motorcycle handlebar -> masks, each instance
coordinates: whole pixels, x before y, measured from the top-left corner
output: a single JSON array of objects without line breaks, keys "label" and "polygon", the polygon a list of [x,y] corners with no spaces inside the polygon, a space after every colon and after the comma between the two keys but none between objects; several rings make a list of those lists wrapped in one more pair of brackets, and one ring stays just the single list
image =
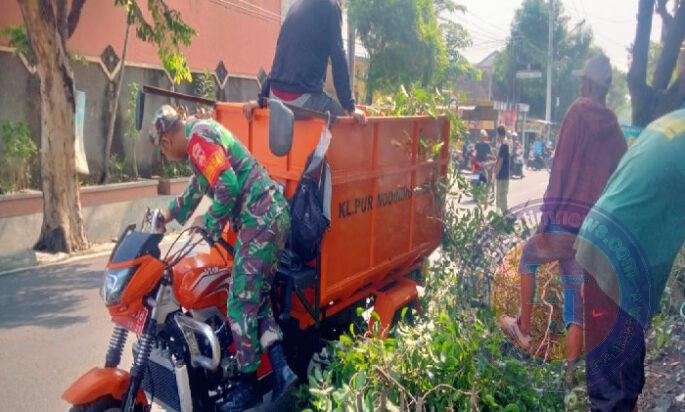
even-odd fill
[{"label": "motorcycle handlebar", "polygon": [[222,238],[220,238],[216,241],[210,236],[204,228],[199,227],[195,229],[206,242],[212,247],[216,248],[217,244],[226,250],[230,255],[234,255],[234,250],[232,246]]}]

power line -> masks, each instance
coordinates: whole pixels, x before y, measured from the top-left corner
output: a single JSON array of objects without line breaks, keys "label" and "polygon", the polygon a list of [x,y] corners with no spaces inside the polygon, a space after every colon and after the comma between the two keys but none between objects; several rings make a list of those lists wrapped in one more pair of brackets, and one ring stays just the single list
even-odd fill
[{"label": "power line", "polygon": [[268,15],[271,15],[280,20],[281,19],[281,15],[280,13],[276,13],[272,11],[267,9],[251,3],[244,0],[235,0],[237,1],[258,10],[263,12]]},{"label": "power line", "polygon": [[238,10],[238,11],[251,16],[265,20],[280,23],[280,17],[277,19],[270,15],[253,8],[249,8],[232,2],[228,0],[209,0],[217,5],[221,5],[227,8],[232,8]]},{"label": "power line", "polygon": [[440,20],[451,23],[458,24],[462,25],[470,34],[474,34],[484,38],[488,40],[503,40],[507,38],[500,35],[496,35],[481,28],[477,26],[471,26],[471,22],[464,21],[460,22],[454,21],[440,16]]},{"label": "power line", "polygon": [[[441,16],[438,18],[445,21],[463,25],[464,26],[468,25],[471,27],[476,28],[472,31],[477,31],[485,36],[496,38],[501,38],[501,34],[493,32],[486,28],[489,26],[484,27],[479,26],[475,23],[465,19],[463,20],[457,21]],[[480,18],[472,14],[471,15],[481,20]],[[488,26],[490,23],[483,20]]]}]

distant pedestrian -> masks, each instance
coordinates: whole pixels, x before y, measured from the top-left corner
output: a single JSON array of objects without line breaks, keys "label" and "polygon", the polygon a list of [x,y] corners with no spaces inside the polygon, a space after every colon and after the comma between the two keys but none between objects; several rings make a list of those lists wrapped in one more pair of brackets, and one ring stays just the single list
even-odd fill
[{"label": "distant pedestrian", "polygon": [[486,130],[480,130],[480,142],[477,143],[475,147],[476,153],[476,161],[480,163],[485,162],[492,159],[492,148],[489,141],[489,136]]},{"label": "distant pedestrian", "polygon": [[497,138],[499,145],[499,149],[495,168],[496,176],[496,206],[503,215],[507,210],[507,199],[509,186],[510,172],[510,151],[505,128],[501,125],[497,130]]},{"label": "distant pedestrian", "polygon": [[520,141],[516,132],[512,133],[513,143],[511,150],[511,178],[517,177],[522,178],[525,176],[523,171],[524,157],[524,151]]},{"label": "distant pedestrian", "polygon": [[503,330],[523,348],[530,346],[531,317],[534,304],[535,274],[539,265],[555,261],[560,262],[564,298],[563,307],[563,322],[568,331],[567,340],[567,357],[571,366],[582,353],[583,339],[583,309],[580,289],[585,281],[583,269],[576,262],[573,246],[580,224],[590,208],[599,197],[607,182],[627,148],[625,140],[615,114],[606,107],[606,97],[611,83],[612,71],[609,60],[606,56],[600,55],[588,61],[583,71],[581,95],[569,109],[561,125],[556,154],[542,208],[543,215],[537,232],[524,246],[518,270],[521,275],[521,310],[519,318],[504,316],[500,321]]},{"label": "distant pedestrian", "polygon": [[472,153],[474,144],[469,140],[468,139],[464,141],[462,148],[462,156],[463,160],[461,165],[460,165],[462,169],[468,169],[470,162],[471,153]]},{"label": "distant pedestrian", "polygon": [[492,153],[492,146],[490,146],[490,137],[487,131],[481,129],[480,134],[480,142],[476,143],[475,153],[476,152],[475,160],[473,163],[473,172],[478,174],[479,187],[485,185],[484,193],[479,193],[486,196],[485,198],[489,197],[492,192],[493,182],[492,170],[495,163],[495,157]]}]

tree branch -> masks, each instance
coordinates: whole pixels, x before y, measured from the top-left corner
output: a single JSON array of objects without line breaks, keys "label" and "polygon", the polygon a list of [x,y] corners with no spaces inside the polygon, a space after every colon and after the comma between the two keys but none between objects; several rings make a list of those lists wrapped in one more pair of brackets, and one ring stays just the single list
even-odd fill
[{"label": "tree branch", "polygon": [[652,26],[653,10],[654,0],[640,0],[637,18],[637,27],[635,40],[633,45],[631,66],[629,73],[629,83],[634,86],[642,86],[646,85],[647,71],[649,57],[650,37]]},{"label": "tree branch", "polygon": [[67,11],[66,13],[67,5],[67,0],[57,0],[56,9],[56,24],[58,31],[62,37],[66,40],[66,19]]},{"label": "tree branch", "polygon": [[656,12],[660,15],[664,23],[664,25],[668,25],[674,19],[673,15],[670,14],[667,9],[667,5],[670,0],[657,0],[656,9],[655,7]]},{"label": "tree branch", "polygon": [[685,38],[685,6],[681,1],[677,10],[666,30],[666,37],[663,41],[663,48],[656,67],[654,75],[653,87],[658,90],[663,90],[667,89],[671,81],[683,41]]},{"label": "tree branch", "polygon": [[647,70],[649,58],[650,38],[652,27],[652,23],[654,12],[654,4],[655,0],[640,0],[638,10],[636,35],[632,51],[632,60],[628,76],[628,84],[632,101],[632,116],[633,124],[638,125],[643,125],[645,119],[651,117],[650,114],[645,112],[651,105],[649,96],[651,96],[651,89],[647,84]]},{"label": "tree branch", "polygon": [[685,101],[685,71],[681,71],[676,79],[662,95],[655,113],[655,118],[666,114],[681,107]]},{"label": "tree branch", "polygon": [[68,28],[68,37],[71,37],[75,31],[77,26],[80,19],[81,12],[86,0],[73,0],[72,6],[68,16],[68,22],[67,20]]}]

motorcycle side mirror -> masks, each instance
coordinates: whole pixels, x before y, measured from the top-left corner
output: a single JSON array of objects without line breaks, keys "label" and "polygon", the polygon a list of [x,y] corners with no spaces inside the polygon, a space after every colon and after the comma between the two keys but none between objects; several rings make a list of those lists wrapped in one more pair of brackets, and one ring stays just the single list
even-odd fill
[{"label": "motorcycle side mirror", "polygon": [[293,139],[294,113],[279,100],[269,99],[269,106],[270,111],[269,120],[269,147],[271,152],[276,156],[281,157],[287,155],[291,150]]},{"label": "motorcycle side mirror", "polygon": [[137,131],[141,131],[142,130],[144,114],[145,104],[145,92],[141,89],[138,94],[136,101],[135,126]]}]

